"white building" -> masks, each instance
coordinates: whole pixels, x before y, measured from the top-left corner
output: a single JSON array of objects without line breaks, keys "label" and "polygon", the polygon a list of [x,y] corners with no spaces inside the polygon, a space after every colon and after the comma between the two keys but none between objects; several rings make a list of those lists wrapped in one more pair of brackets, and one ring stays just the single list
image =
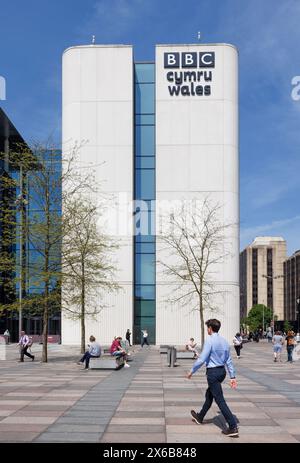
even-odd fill
[{"label": "white building", "polygon": [[[158,344],[172,343],[183,344],[192,336],[199,341],[200,334],[199,315],[180,305],[168,304],[167,299],[173,289],[174,282],[163,277],[157,262],[163,258],[162,247],[155,227],[160,221],[161,202],[167,207],[177,201],[208,198],[221,206],[220,219],[224,224],[236,224],[230,233],[230,255],[214,275],[216,285],[224,292],[218,303],[218,313],[205,313],[205,318],[216,317],[222,321],[222,334],[230,340],[239,327],[239,175],[238,152],[238,59],[236,47],[225,44],[196,44],[192,45],[157,45],[155,63],[134,63],[132,46],[119,45],[94,45],[71,47],[63,54],[63,146],[66,154],[68,144],[87,139],[80,153],[81,165],[95,165],[97,179],[102,182],[103,189],[118,205],[116,222],[108,221],[107,230],[112,235],[116,235],[120,246],[116,256],[119,269],[117,279],[123,290],[108,297],[108,308],[102,311],[98,320],[87,320],[87,335],[94,334],[101,343],[108,344],[115,335],[125,335],[127,327],[134,332],[134,341],[139,342],[141,329],[148,328],[151,342]],[[62,314],[62,343],[67,344],[80,344],[80,325]],[[141,209],[149,208],[138,223],[139,214],[132,216],[137,204],[132,200],[143,200]],[[145,225],[147,216],[149,229],[136,237],[136,229]]]}]

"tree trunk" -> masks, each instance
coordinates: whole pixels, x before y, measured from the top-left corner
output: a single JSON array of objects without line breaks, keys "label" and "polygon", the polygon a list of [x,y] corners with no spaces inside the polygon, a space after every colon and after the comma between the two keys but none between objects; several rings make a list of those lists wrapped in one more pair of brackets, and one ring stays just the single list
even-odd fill
[{"label": "tree trunk", "polygon": [[83,278],[82,279],[81,298],[81,353],[84,354],[85,352],[85,283],[84,274],[85,270],[84,265],[84,260],[82,260],[82,274]]},{"label": "tree trunk", "polygon": [[203,299],[202,294],[200,291],[199,298],[199,307],[200,321],[201,339],[201,348],[203,348],[205,332],[204,318],[203,303]]},{"label": "tree trunk", "polygon": [[47,363],[48,359],[47,354],[48,332],[48,300],[46,300],[45,303],[43,317],[43,330],[42,339],[43,343],[42,354],[42,362]]}]

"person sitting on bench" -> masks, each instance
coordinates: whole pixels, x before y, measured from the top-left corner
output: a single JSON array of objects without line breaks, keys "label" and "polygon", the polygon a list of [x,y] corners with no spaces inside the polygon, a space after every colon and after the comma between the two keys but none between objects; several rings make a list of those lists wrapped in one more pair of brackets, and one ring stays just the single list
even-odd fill
[{"label": "person sitting on bench", "polygon": [[88,345],[89,349],[89,350],[85,352],[85,353],[81,359],[77,364],[82,365],[85,361],[85,368],[83,369],[88,369],[89,367],[90,358],[99,358],[101,355],[101,349],[100,344],[96,342],[96,338],[95,337],[91,335],[89,339],[90,340],[90,344]]},{"label": "person sitting on bench", "polygon": [[187,345],[186,344],[186,348],[189,352],[190,351],[194,353],[194,358],[198,358],[199,355],[196,349],[197,344],[194,339],[195,338],[190,338],[190,339]]},{"label": "person sitting on bench", "polygon": [[122,338],[121,336],[117,336],[112,343],[110,350],[111,355],[117,357],[117,358],[122,357],[124,358],[124,367],[130,367],[127,362],[127,356],[126,351],[122,348],[121,343]]}]

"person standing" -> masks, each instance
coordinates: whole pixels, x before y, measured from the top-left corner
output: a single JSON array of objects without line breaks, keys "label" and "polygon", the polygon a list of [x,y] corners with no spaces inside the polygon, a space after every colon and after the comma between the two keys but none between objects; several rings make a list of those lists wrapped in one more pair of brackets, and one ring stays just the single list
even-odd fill
[{"label": "person standing", "polygon": [[92,334],[89,339],[90,343],[88,346],[89,350],[85,352],[85,353],[81,359],[78,363],[79,365],[83,365],[84,361],[85,362],[85,366],[84,370],[89,368],[89,363],[91,358],[99,358],[101,355],[101,349],[100,345],[96,341],[96,339]]},{"label": "person standing", "polygon": [[10,344],[10,333],[8,329],[6,329],[4,333],[4,337],[5,337],[6,344]]},{"label": "person standing", "polygon": [[232,388],[236,388],[237,384],[234,367],[232,361],[230,353],[230,348],[228,342],[222,337],[218,333],[220,329],[221,325],[220,321],[216,319],[210,319],[206,321],[208,337],[205,342],[200,356],[195,362],[190,372],[188,373],[187,378],[191,379],[192,375],[204,364],[206,364],[206,371],[208,387],[206,393],[206,399],[201,411],[198,413],[191,409],[191,414],[194,421],[198,424],[202,424],[205,416],[212,404],[214,399],[228,424],[229,428],[221,432],[230,437],[238,437],[238,429],[236,420],[225,401],[221,385],[226,376],[225,365],[227,369],[230,377],[230,384]]},{"label": "person standing", "polygon": [[141,330],[142,334],[142,340],[141,347],[145,346],[143,345],[146,344],[150,347],[148,340],[148,331],[146,330]]},{"label": "person standing", "polygon": [[268,343],[271,343],[273,338],[272,331],[269,327],[268,329],[266,337],[267,336]]},{"label": "person standing", "polygon": [[293,359],[292,356],[295,345],[294,333],[292,331],[288,331],[286,338],[287,353],[288,357],[287,362],[293,363]]},{"label": "person standing", "polygon": [[131,333],[129,329],[127,329],[126,334],[126,336],[125,337],[129,344],[130,347],[131,345],[130,339],[131,337]]},{"label": "person standing", "polygon": [[35,356],[27,352],[28,349],[30,345],[30,341],[28,335],[26,335],[25,331],[21,331],[21,336],[18,344],[20,347],[20,358],[19,362],[24,362],[24,355],[25,355],[33,360],[34,362]]},{"label": "person standing", "polygon": [[281,363],[281,357],[282,347],[284,343],[284,341],[283,336],[282,336],[280,331],[276,331],[276,332],[272,340],[273,344],[274,362],[280,361]]},{"label": "person standing", "polygon": [[240,359],[240,352],[243,346],[242,347],[243,341],[240,333],[236,333],[235,337],[233,339],[233,343],[236,353],[238,359]]}]

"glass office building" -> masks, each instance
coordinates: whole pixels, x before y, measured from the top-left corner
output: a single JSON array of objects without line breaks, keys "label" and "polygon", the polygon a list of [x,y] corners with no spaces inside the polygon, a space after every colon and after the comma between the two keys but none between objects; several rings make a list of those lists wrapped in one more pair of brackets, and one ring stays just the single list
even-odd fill
[{"label": "glass office building", "polygon": [[[168,301],[176,289],[176,281],[162,273],[161,262],[171,263],[174,256],[166,257],[160,236],[164,213],[168,216],[175,203],[203,200],[207,195],[221,205],[220,219],[222,223],[239,223],[238,120],[238,58],[235,46],[223,44],[156,45],[154,62],[138,62],[134,60],[133,47],[128,45],[93,45],[70,47],[63,53],[63,149],[65,156],[76,141],[87,140],[80,150],[80,166],[92,166],[106,196],[111,199],[105,223],[107,233],[118,241],[119,247],[115,254],[117,269],[116,279],[121,288],[118,293],[107,295],[104,308],[96,319],[87,320],[86,333],[93,333],[102,344],[109,344],[116,335],[124,336],[127,329],[132,330],[134,343],[140,343],[142,329],[148,329],[151,344],[185,344],[191,336],[200,341],[199,314],[185,305]],[[239,232],[237,226],[230,235],[231,257],[213,274],[219,292],[224,294],[218,316],[222,323],[224,336],[231,340],[233,333],[239,330]],[[62,313],[62,343],[67,344],[80,344],[80,324]],[[213,315],[207,310],[205,317]]]},{"label": "glass office building", "polygon": [[[23,269],[22,298],[22,326],[29,335],[40,335],[42,331],[42,315],[36,310],[28,309],[25,301],[43,292],[41,273],[42,269],[38,247],[38,243],[30,239],[30,228],[34,217],[43,217],[38,205],[38,201],[32,184],[33,180],[30,171],[23,170],[20,174],[20,164],[22,157],[22,150],[29,150],[24,140],[2,109],[0,107],[0,150],[2,154],[0,162],[0,257],[1,261],[0,272],[0,304],[13,304],[19,306],[20,291],[20,247],[22,241],[22,265]],[[11,335],[11,341],[17,341],[19,332],[19,311],[5,309],[0,315],[0,335],[8,328]],[[52,313],[49,318],[48,333],[60,335],[60,307],[58,307],[56,313]],[[61,172],[61,153],[58,153],[57,170]],[[21,209],[18,207],[16,199],[22,197],[24,201]],[[51,258],[60,260],[60,253]],[[22,193],[20,187],[20,175],[22,182]],[[59,214],[61,214],[61,205],[59,204]],[[62,187],[58,187],[59,196]],[[20,226],[22,213],[22,230]],[[10,264],[5,268],[5,262]],[[19,239],[22,232],[22,240]]]}]

